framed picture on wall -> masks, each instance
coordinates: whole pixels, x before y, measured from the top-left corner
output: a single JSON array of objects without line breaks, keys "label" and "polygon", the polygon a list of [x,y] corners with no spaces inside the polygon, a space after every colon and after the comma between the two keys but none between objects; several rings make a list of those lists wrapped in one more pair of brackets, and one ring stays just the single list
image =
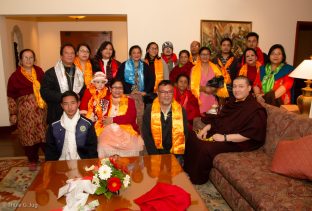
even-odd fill
[{"label": "framed picture on wall", "polygon": [[201,20],[201,46],[205,46],[210,48],[212,52],[212,58],[216,56],[220,50],[220,42],[223,38],[228,37],[232,39],[233,45],[232,51],[236,57],[240,57],[243,53],[245,49],[245,37],[252,29],[252,22],[234,21],[229,21],[207,20]]},{"label": "framed picture on wall", "polygon": [[80,43],[86,43],[90,46],[92,55],[93,57],[96,53],[102,42],[107,41],[113,42],[112,41],[112,31],[62,31],[60,32],[61,42],[61,46],[65,43],[70,43],[76,46]]}]

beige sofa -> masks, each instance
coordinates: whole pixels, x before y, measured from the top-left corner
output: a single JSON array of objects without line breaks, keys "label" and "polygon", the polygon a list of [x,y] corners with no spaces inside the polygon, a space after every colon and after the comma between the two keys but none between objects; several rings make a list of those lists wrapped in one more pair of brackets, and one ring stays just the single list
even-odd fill
[{"label": "beige sofa", "polygon": [[[268,114],[266,138],[266,142],[264,146],[256,151],[236,153],[225,153],[217,155],[213,162],[213,166],[209,178],[233,210],[241,210],[245,211],[250,210],[312,210],[312,181],[295,179],[277,174],[270,171],[271,163],[277,143],[281,140],[293,140],[306,135],[312,134],[312,119],[275,107],[268,105],[264,105]],[[203,124],[199,118],[194,120],[194,128],[202,128]]]}]

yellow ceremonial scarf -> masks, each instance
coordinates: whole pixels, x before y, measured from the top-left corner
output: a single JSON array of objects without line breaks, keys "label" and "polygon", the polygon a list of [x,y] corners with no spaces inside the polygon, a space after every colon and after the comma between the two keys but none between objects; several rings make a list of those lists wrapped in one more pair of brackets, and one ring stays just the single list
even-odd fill
[{"label": "yellow ceremonial scarf", "polygon": [[193,57],[191,53],[190,55],[189,60],[193,65],[195,65],[200,61],[199,56],[199,54],[196,59],[196,60],[193,61]]},{"label": "yellow ceremonial scarf", "polygon": [[[201,61],[199,61],[193,68],[191,72],[190,83],[191,90],[195,97],[198,99],[199,105],[201,104],[199,97],[200,95],[200,90],[201,72]],[[224,83],[224,87],[222,88],[218,88],[217,91],[217,96],[224,98],[229,97],[225,82]],[[212,69],[216,77],[222,76],[222,73],[218,66],[213,63],[209,61],[209,65]]]},{"label": "yellow ceremonial scarf", "polygon": [[21,71],[24,76],[31,82],[33,83],[33,90],[36,100],[37,104],[39,108],[44,109],[46,107],[46,103],[45,102],[42,98],[40,92],[40,87],[41,87],[40,83],[37,79],[37,75],[35,70],[33,66],[30,74],[22,67],[21,66]]},{"label": "yellow ceremonial scarf", "polygon": [[227,70],[230,66],[232,63],[234,59],[234,57],[231,57],[230,60],[229,58],[224,66],[219,58],[217,59],[218,63],[221,68],[222,73],[224,78],[225,83],[227,84],[231,84],[231,79],[230,75]]},{"label": "yellow ceremonial scarf", "polygon": [[[185,146],[185,138],[184,131],[183,118],[182,107],[177,101],[173,100],[171,108],[172,110],[172,147],[170,151],[171,153],[176,154],[184,154]],[[151,116],[151,130],[155,145],[157,149],[163,149],[162,140],[162,135],[161,114],[161,110],[159,100],[158,98],[155,98],[152,105]]]},{"label": "yellow ceremonial scarf", "polygon": [[[248,67],[247,63],[246,65],[245,63],[241,68],[238,75],[240,76],[244,76],[247,77]],[[260,70],[261,63],[258,61],[256,62],[257,74],[258,74]]]},{"label": "yellow ceremonial scarf", "polygon": [[74,61],[74,64],[83,72],[84,76],[84,81],[86,85],[87,88],[89,88],[91,83],[92,77],[92,66],[90,60],[87,61],[85,65],[85,69],[83,71],[82,65],[81,67],[80,61],[78,57],[76,57]]},{"label": "yellow ceremonial scarf", "polygon": [[[126,95],[122,95],[120,98],[120,101],[118,107],[119,107],[118,111],[118,115],[117,116],[125,115],[128,109],[128,97]],[[119,125],[122,129],[126,131],[132,135],[138,135],[137,131],[134,130],[131,124],[119,124]],[[110,116],[112,108],[112,96],[110,96],[110,108],[108,112],[108,116]]]},{"label": "yellow ceremonial scarf", "polygon": [[94,126],[96,131],[97,136],[102,132],[103,128],[103,124],[102,122],[104,113],[103,115],[103,112],[102,107],[100,103],[100,100],[104,98],[106,96],[107,92],[107,88],[105,87],[101,90],[97,90],[94,85],[91,84],[89,90],[92,95],[92,96],[88,103],[88,110],[86,116],[88,118],[90,118],[92,114],[93,113],[98,119],[95,124]]},{"label": "yellow ceremonial scarf", "polygon": [[[157,92],[157,89],[159,82],[163,80],[164,79],[163,68],[163,64],[161,59],[157,59],[157,57],[154,61],[155,77],[156,75],[155,79],[154,92]],[[148,63],[150,62],[146,59],[145,62]]]}]

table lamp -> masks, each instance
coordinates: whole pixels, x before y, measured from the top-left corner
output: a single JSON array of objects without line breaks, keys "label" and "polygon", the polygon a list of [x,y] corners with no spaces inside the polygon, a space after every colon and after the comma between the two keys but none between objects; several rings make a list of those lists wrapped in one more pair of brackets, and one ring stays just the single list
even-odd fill
[{"label": "table lamp", "polygon": [[311,78],[312,80],[312,56],[310,60],[305,60],[296,68],[291,72],[289,76],[295,78],[304,79],[308,79],[304,82],[306,83],[306,87],[301,89],[302,91],[302,95],[300,95],[297,99],[297,104],[299,108],[299,110],[302,114],[306,114],[309,115],[311,103],[312,101],[312,89],[310,86],[312,83]]}]

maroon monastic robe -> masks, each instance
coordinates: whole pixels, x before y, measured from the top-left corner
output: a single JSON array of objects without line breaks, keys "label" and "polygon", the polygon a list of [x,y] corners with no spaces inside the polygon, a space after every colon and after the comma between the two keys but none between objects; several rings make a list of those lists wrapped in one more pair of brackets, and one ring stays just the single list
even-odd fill
[{"label": "maroon monastic robe", "polygon": [[220,153],[231,152],[237,152],[254,150],[260,147],[264,144],[266,133],[266,122],[267,116],[266,111],[256,100],[251,94],[245,100],[236,102],[235,99],[230,100],[222,109],[219,115],[208,115],[201,120],[206,124],[211,124],[211,128],[207,135],[209,137],[216,133],[223,134],[239,134],[245,137],[249,138],[249,140],[237,143],[231,142],[210,142],[199,140],[194,132],[191,133],[186,144],[184,170],[189,174],[191,181],[195,184],[204,184],[208,179],[214,157]]}]

